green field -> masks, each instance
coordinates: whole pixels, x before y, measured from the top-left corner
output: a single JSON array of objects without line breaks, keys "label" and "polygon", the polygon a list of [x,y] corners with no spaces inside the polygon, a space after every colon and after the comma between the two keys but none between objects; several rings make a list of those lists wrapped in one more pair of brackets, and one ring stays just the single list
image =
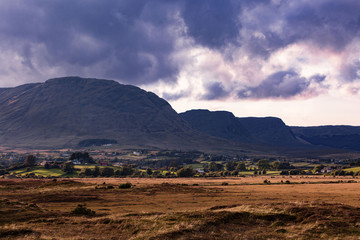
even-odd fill
[{"label": "green field", "polygon": [[[74,165],[74,168],[77,169],[84,169],[88,168],[93,169],[98,165]],[[107,167],[112,168],[115,170],[113,171],[120,169],[120,167],[114,166],[98,166],[99,168],[103,168]]]},{"label": "green field", "polygon": [[10,174],[20,175],[23,176],[27,174],[33,173],[38,176],[43,176],[45,177],[50,176],[55,177],[64,176],[68,176],[60,169],[45,169],[44,167],[40,166],[34,166],[36,167],[32,167],[30,171],[27,171],[27,168],[17,169],[19,170],[10,171]]},{"label": "green field", "polygon": [[198,169],[203,169],[203,164],[199,163],[200,164],[189,164],[185,166],[187,167],[191,167],[189,168],[195,169],[193,170],[200,168]]},{"label": "green field", "polygon": [[354,167],[352,168],[348,168],[343,170],[347,172],[353,171],[351,172],[356,172],[360,171],[360,167]]},{"label": "green field", "polygon": [[295,167],[300,167],[304,168],[304,167],[308,168],[312,168],[316,166],[317,165],[319,164],[315,164],[306,162],[291,162],[289,163]]},{"label": "green field", "polygon": [[[70,174],[67,174],[60,169],[56,168],[48,169],[46,169],[42,166],[36,166],[32,167],[28,172],[27,168],[23,168],[16,170],[10,171],[10,175],[11,174],[22,176],[26,176],[24,175],[33,173],[37,176],[50,177],[77,177],[79,172],[82,170],[80,169],[87,168],[94,169],[96,165],[74,165],[75,169],[80,170],[74,172]],[[108,167],[112,168],[116,170],[120,169],[120,167],[108,166],[99,166],[99,168],[103,168]]]}]

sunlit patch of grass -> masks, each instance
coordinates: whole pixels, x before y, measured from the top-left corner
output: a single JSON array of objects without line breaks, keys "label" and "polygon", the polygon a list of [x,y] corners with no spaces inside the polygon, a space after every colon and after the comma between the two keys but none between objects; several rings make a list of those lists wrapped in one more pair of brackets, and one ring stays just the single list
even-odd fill
[{"label": "sunlit patch of grass", "polygon": [[48,176],[57,177],[65,175],[65,174],[62,170],[57,168],[47,169],[41,166],[34,166],[33,168],[32,166],[28,172],[27,169],[28,168],[24,168],[13,171],[10,171],[10,173],[23,176],[27,174],[34,173],[35,175],[44,176],[44,177]]},{"label": "sunlit patch of grass", "polygon": [[347,172],[351,172],[349,171],[355,172],[355,173],[360,171],[360,167],[351,167],[353,168],[350,168],[342,169]]}]

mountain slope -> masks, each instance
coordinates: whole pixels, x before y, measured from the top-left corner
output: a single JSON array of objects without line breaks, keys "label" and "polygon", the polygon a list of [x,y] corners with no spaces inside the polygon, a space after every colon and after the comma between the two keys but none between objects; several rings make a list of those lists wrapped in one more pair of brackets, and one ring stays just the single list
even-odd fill
[{"label": "mountain slope", "polygon": [[294,146],[298,146],[302,145],[296,138],[289,127],[286,126],[281,119],[272,117],[260,118],[249,117],[247,118],[236,118],[232,113],[224,111],[217,111],[213,112],[206,110],[192,110],[180,114],[181,117],[188,122],[191,126],[197,130],[208,134],[214,136],[236,141],[257,144],[264,144],[270,146],[279,146],[283,147]]},{"label": "mountain slope", "polygon": [[346,149],[360,151],[360,127],[350,126],[320,126],[316,127],[290,127],[296,136],[314,145],[318,145],[336,148]]},{"label": "mountain slope", "polygon": [[240,141],[248,141],[252,139],[249,132],[247,130],[236,118],[231,112],[221,111],[212,112],[208,110],[191,110],[186,112],[179,114],[184,120],[188,122],[191,126],[197,130],[205,133],[210,135],[231,140]]},{"label": "mountain slope", "polygon": [[21,146],[46,147],[75,146],[80,140],[99,138],[117,140],[120,144],[135,145],[147,145],[165,147],[172,147],[194,141],[196,134],[186,122],[182,120],[166,101],[158,97],[154,94],[133,86],[120,84],[114,81],[94,79],[87,79],[76,77],[66,77],[48,80],[44,83],[27,84],[13,88],[0,89],[0,144],[4,145]]},{"label": "mountain slope", "polygon": [[257,142],[266,144],[270,145],[285,146],[293,146],[302,145],[296,138],[289,127],[279,118],[271,117],[258,118],[254,117],[249,117],[245,118],[237,118],[240,123],[249,131],[251,135],[255,140]]}]

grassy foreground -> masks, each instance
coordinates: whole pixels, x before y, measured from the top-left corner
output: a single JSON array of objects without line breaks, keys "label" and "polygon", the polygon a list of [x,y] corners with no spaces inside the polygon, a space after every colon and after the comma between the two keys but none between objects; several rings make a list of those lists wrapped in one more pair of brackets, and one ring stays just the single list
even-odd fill
[{"label": "grassy foreground", "polygon": [[[271,177],[271,184],[263,184],[265,177],[245,177],[247,178],[169,179],[98,179],[59,179],[55,181],[47,179],[40,180],[24,179],[0,179],[0,239],[6,239],[360,239],[360,186],[359,179],[312,177],[301,177],[293,178]],[[86,204],[85,208],[95,212],[72,212],[80,204]],[[130,189],[119,189],[119,184],[129,182],[133,185]],[[287,180],[290,184],[281,184]]]}]

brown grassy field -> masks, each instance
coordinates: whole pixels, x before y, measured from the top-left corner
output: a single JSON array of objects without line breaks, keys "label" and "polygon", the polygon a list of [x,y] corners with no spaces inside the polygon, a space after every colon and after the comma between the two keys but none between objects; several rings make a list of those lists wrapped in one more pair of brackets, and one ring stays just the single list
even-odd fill
[{"label": "brown grassy field", "polygon": [[[233,178],[144,179],[135,178],[125,179],[111,178],[43,180],[0,179],[0,238],[5,239],[360,239],[360,180],[356,178],[298,177],[263,176],[259,177]],[[87,208],[93,210],[96,214],[78,215],[71,212],[77,205],[85,203]],[[129,189],[118,189],[119,184],[129,182],[134,185]],[[272,184],[263,184],[265,179],[270,180]]]}]

